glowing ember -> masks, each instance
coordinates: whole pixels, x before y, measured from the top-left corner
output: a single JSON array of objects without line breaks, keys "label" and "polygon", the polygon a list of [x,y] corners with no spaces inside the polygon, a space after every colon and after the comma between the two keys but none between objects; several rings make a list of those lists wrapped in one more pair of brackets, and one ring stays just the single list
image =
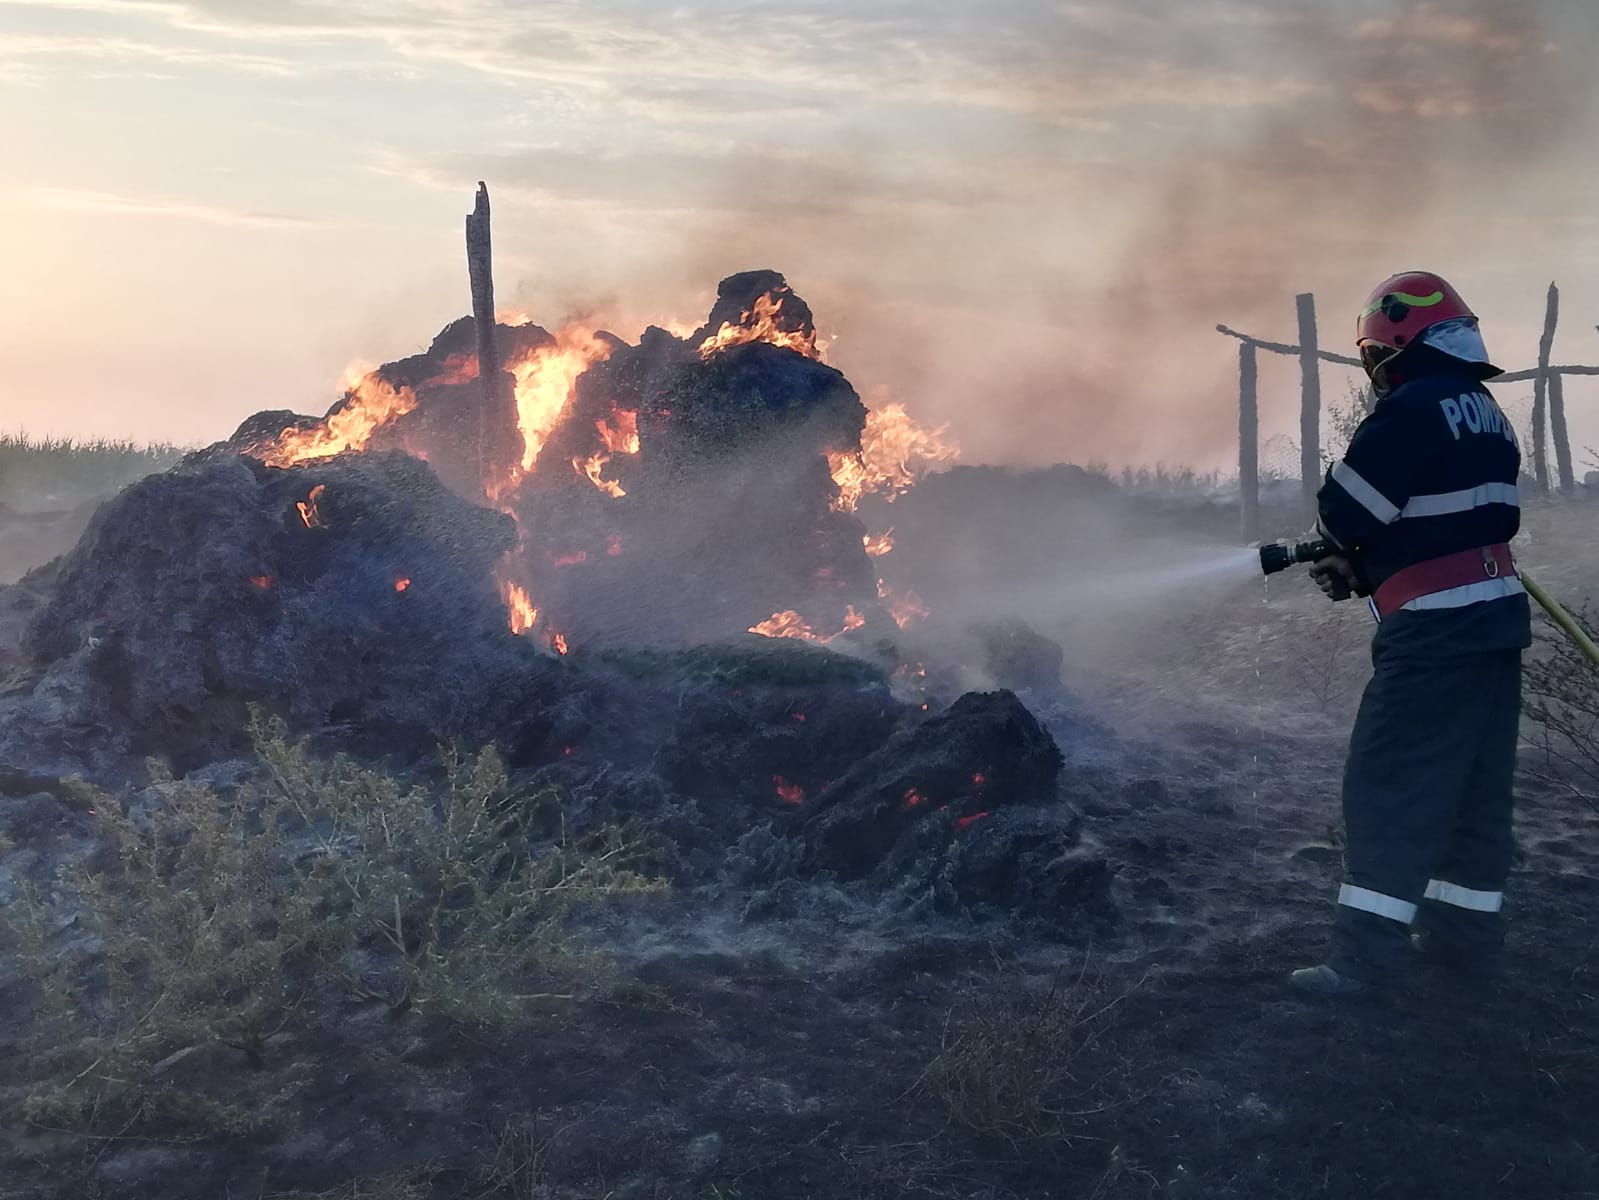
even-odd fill
[{"label": "glowing ember", "polygon": [[973,785],[980,789],[986,786],[987,781],[986,776],[982,773],[975,773],[972,778]]},{"label": "glowing ember", "polygon": [[586,460],[575,458],[571,462],[579,476],[586,478],[600,491],[613,498],[623,498],[627,493],[617,481],[602,479],[602,472],[605,466],[610,460],[610,455],[601,453],[593,456]]},{"label": "glowing ember", "polygon": [[989,812],[983,811],[956,819],[955,826],[958,831],[964,831],[968,829],[976,822],[989,816]]},{"label": "glowing ember", "polygon": [[532,470],[545,443],[569,405],[578,378],[592,366],[610,356],[612,346],[577,328],[569,327],[556,332],[556,345],[537,349],[508,367],[514,377],[519,429],[523,438],[521,469],[524,474]]},{"label": "glowing ember", "polygon": [[395,581],[394,586],[394,590],[398,593],[402,593],[408,590],[411,585],[411,580],[408,578],[400,578]]},{"label": "glowing ember", "polygon": [[611,533],[607,539],[607,555],[611,557],[618,557],[622,555],[623,551],[623,539],[621,533]]},{"label": "glowing ember", "polygon": [[527,591],[517,584],[509,582],[502,582],[501,590],[508,608],[510,628],[513,634],[520,635],[532,630],[538,619],[539,613],[532,603]]},{"label": "glowing ember", "polygon": [[554,649],[558,654],[563,656],[569,654],[569,647],[566,638],[561,633],[555,633],[552,638],[552,645]]},{"label": "glowing ember", "polygon": [[264,590],[272,588],[275,582],[274,576],[269,575],[259,575],[249,577],[249,581],[254,587]]},{"label": "glowing ember", "polygon": [[750,627],[748,632],[775,638],[796,638],[826,645],[844,634],[860,628],[865,624],[865,618],[852,606],[847,606],[844,627],[836,633],[829,635],[818,635],[810,625],[793,609],[776,613],[770,618]]},{"label": "glowing ember", "polygon": [[900,403],[890,403],[868,412],[859,453],[833,452],[828,455],[831,472],[840,494],[831,506],[837,511],[855,511],[863,494],[883,494],[891,501],[921,479],[934,465],[955,461],[959,456],[959,447],[945,437],[947,425],[931,430],[917,424]]},{"label": "glowing ember", "polygon": [[790,714],[795,721],[799,723],[805,723],[807,719],[806,714],[800,712]]},{"label": "glowing ember", "polygon": [[640,445],[637,424],[637,412],[632,410],[615,409],[609,418],[602,418],[596,422],[596,428],[606,449],[614,453],[633,455],[639,453]]},{"label": "glowing ember", "polygon": [[579,550],[575,552],[564,555],[553,560],[553,566],[558,568],[587,562],[588,556],[586,551]]},{"label": "glowing ember", "polygon": [[819,362],[823,356],[817,344],[814,329],[790,331],[779,328],[776,322],[782,312],[783,298],[774,299],[770,293],[758,297],[753,308],[744,312],[737,323],[726,322],[716,334],[707,338],[700,346],[700,356],[705,360],[732,347],[757,342],[765,342],[800,353]]},{"label": "glowing ember", "polygon": [[874,558],[884,556],[891,552],[894,546],[893,528],[878,536],[874,536],[870,534],[864,535],[863,540],[867,555]]},{"label": "glowing ember", "polygon": [[326,489],[324,485],[318,484],[311,489],[306,501],[296,502],[296,508],[303,523],[308,529],[325,527],[319,511],[319,502]]},{"label": "glowing ember", "polygon": [[926,796],[913,786],[905,792],[903,798],[903,809],[908,810],[918,807],[926,802]]},{"label": "glowing ember", "polygon": [[802,786],[786,782],[781,775],[773,775],[773,781],[778,798],[785,803],[792,805],[801,805],[805,798],[805,792]]},{"label": "glowing ember", "polygon": [[345,452],[363,450],[377,429],[414,410],[418,404],[417,395],[408,387],[395,388],[375,374],[369,374],[345,392],[345,405],[319,425],[306,430],[286,429],[269,445],[253,447],[251,453],[269,466],[286,467],[298,462],[331,456]]},{"label": "glowing ember", "polygon": [[913,591],[907,590],[902,594],[897,594],[880,578],[878,584],[878,594],[896,623],[902,629],[908,627],[911,622],[927,617],[930,611],[923,601]]}]

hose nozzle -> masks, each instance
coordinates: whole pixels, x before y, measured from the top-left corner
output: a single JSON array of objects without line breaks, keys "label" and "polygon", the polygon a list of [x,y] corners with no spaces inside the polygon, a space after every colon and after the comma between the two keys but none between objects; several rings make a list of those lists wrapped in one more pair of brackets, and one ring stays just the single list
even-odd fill
[{"label": "hose nozzle", "polygon": [[1268,544],[1260,546],[1260,558],[1263,574],[1268,576],[1286,570],[1294,565],[1313,562],[1327,557],[1335,552],[1330,542],[1324,539],[1294,544]]}]

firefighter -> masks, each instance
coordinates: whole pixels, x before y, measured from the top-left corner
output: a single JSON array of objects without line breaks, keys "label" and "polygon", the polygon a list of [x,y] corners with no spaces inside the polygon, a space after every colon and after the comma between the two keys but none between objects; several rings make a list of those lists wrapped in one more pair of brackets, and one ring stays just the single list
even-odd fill
[{"label": "firefighter", "polygon": [[1490,970],[1502,940],[1500,912],[1512,855],[1512,785],[1518,738],[1521,656],[1531,639],[1529,604],[1507,545],[1518,531],[1520,454],[1515,432],[1483,384],[1502,372],[1490,363],[1475,316],[1448,282],[1428,272],[1395,275],[1374,289],[1357,321],[1358,347],[1377,401],[1318,492],[1319,532],[1338,552],[1313,564],[1310,575],[1332,600],[1367,597],[1377,622],[1372,649],[1373,672],[1353,727],[1341,793],[1346,835],[1346,868],[1326,962],[1293,972],[1291,984],[1304,991],[1330,997],[1355,996],[1396,980],[1416,957],[1475,972]]}]

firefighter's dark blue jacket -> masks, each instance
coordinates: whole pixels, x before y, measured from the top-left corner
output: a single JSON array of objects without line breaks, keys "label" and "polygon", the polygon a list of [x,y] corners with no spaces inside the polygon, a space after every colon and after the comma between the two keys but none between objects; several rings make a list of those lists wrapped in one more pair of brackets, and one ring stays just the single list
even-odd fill
[{"label": "firefighter's dark blue jacket", "polygon": [[[1438,355],[1438,366],[1395,387],[1356,430],[1344,458],[1332,466],[1318,495],[1320,532],[1353,558],[1365,581],[1373,590],[1398,571],[1418,562],[1507,541],[1518,532],[1520,454],[1514,429],[1482,383],[1465,367]],[[1436,656],[1529,646],[1530,616],[1526,593],[1518,578],[1485,579],[1418,599],[1383,621],[1376,638],[1389,651]]]}]

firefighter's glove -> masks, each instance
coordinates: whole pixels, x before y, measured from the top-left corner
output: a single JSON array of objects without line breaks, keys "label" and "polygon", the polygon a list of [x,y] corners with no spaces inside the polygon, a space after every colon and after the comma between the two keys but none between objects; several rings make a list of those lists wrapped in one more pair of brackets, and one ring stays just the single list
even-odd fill
[{"label": "firefighter's glove", "polygon": [[1333,555],[1317,561],[1310,567],[1310,576],[1324,594],[1335,602],[1346,600],[1357,594],[1362,594],[1364,590],[1352,563],[1348,557],[1341,555]]}]

